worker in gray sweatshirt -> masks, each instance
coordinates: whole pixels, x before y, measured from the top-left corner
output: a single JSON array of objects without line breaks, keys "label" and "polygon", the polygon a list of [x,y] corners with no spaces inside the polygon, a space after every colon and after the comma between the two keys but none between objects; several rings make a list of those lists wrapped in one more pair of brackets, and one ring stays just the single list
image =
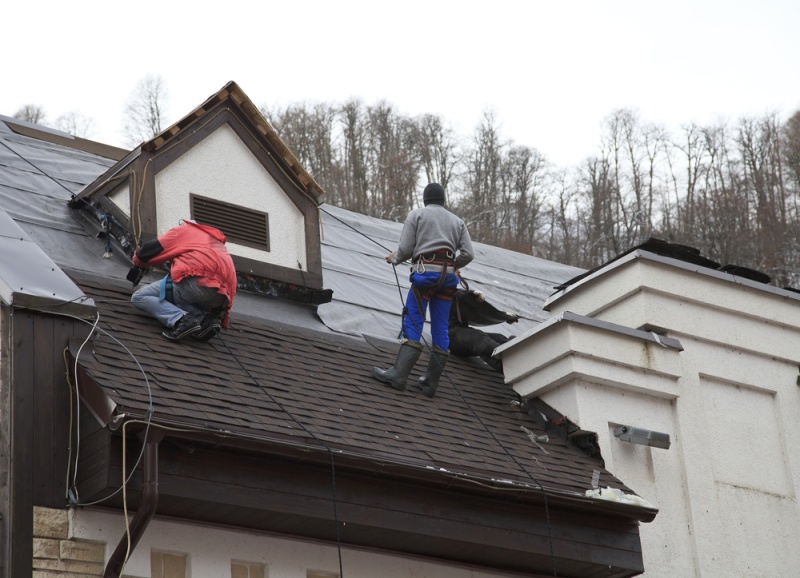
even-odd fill
[{"label": "worker in gray sweatshirt", "polygon": [[424,190],[423,198],[424,207],[411,211],[404,224],[397,250],[385,257],[387,262],[395,266],[411,258],[411,288],[407,296],[403,317],[403,341],[393,367],[386,370],[373,368],[372,373],[378,380],[400,391],[405,390],[407,378],[422,353],[421,337],[427,310],[430,306],[432,349],[426,375],[418,380],[423,393],[429,397],[434,396],[449,353],[448,325],[451,303],[459,282],[457,271],[473,260],[474,255],[470,236],[464,221],[443,207],[446,199],[444,189],[439,183],[429,183]]}]

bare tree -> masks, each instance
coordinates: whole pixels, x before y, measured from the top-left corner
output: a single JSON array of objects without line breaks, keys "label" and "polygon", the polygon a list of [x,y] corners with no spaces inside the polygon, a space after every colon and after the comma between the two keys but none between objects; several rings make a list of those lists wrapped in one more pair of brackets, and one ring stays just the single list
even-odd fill
[{"label": "bare tree", "polygon": [[95,130],[95,125],[94,120],[75,111],[71,111],[58,117],[55,123],[55,128],[62,131],[77,137],[86,138],[92,135]]},{"label": "bare tree", "polygon": [[366,142],[368,127],[368,118],[362,102],[357,99],[351,99],[343,105],[340,111],[340,120],[343,139],[342,146],[343,172],[343,206],[348,209],[367,214],[369,193],[368,172],[366,153]]},{"label": "bare tree", "polygon": [[46,117],[45,109],[40,105],[32,104],[25,104],[13,115],[14,118],[36,124],[44,124]]},{"label": "bare tree", "polygon": [[800,189],[800,109],[792,115],[784,125],[783,134],[783,146],[782,148],[787,168],[796,188]]},{"label": "bare tree", "polygon": [[132,92],[126,105],[122,131],[126,144],[131,147],[135,147],[159,134],[163,129],[162,123],[164,118],[168,97],[164,80],[160,76],[148,74],[138,83]]},{"label": "bare tree", "polygon": [[755,214],[755,247],[750,259],[757,260],[757,264],[773,277],[783,278],[786,267],[784,258],[788,249],[785,245],[787,228],[786,193],[782,177],[783,170],[780,149],[780,123],[775,114],[769,114],[757,119],[747,118],[741,120],[736,140],[743,163],[745,191],[753,206]]},{"label": "bare tree", "polygon": [[367,108],[368,129],[365,136],[370,203],[369,214],[394,220],[403,219],[414,206],[414,199],[413,195],[420,172],[420,165],[416,135],[416,124],[410,119],[397,113],[391,105],[383,101]]},{"label": "bare tree", "polygon": [[369,107],[355,99],[340,106],[294,106],[265,116],[340,207],[396,220],[414,206],[413,193],[420,178],[443,183],[454,211],[469,223],[473,239],[584,268],[597,266],[653,235],[695,247],[715,261],[763,270],[780,283],[800,280],[800,110],[782,126],[775,114],[710,126],[686,125],[675,140],[661,128],[643,121],[630,109],[615,110],[606,120],[598,154],[576,167],[554,169],[537,150],[503,139],[495,113],[486,111],[470,140],[461,140],[435,115],[407,119],[384,101]]},{"label": "bare tree", "polygon": [[508,149],[501,172],[502,190],[502,221],[498,223],[500,232],[500,243],[503,247],[530,254],[534,249],[534,245],[538,240],[542,217],[542,209],[544,200],[547,162],[544,156],[535,149],[519,145],[513,145]]},{"label": "bare tree", "polygon": [[447,190],[457,171],[459,166],[463,161],[463,154],[460,149],[458,138],[452,128],[445,127],[442,119],[437,115],[427,114],[417,118],[417,126],[418,136],[416,140],[423,168],[427,182],[438,182]]},{"label": "bare tree", "polygon": [[326,192],[328,202],[341,206],[345,195],[342,190],[341,173],[341,165],[336,151],[334,130],[338,111],[334,106],[321,103],[314,104],[296,103],[281,109],[271,110],[263,106],[260,110],[281,138],[293,152],[300,162]]},{"label": "bare tree", "polygon": [[466,156],[464,179],[465,192],[458,206],[460,214],[469,225],[472,236],[479,241],[489,243],[498,243],[500,228],[504,219],[502,204],[498,203],[502,188],[501,175],[507,144],[502,138],[495,112],[487,110],[475,131]]}]

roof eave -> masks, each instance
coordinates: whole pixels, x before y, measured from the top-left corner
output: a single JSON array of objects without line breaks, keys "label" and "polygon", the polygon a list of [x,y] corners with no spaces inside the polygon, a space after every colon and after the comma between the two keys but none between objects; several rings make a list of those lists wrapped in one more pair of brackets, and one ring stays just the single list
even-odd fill
[{"label": "roof eave", "polygon": [[[176,421],[154,413],[149,424],[169,428],[169,436],[183,441],[204,442],[271,456],[277,455],[328,465],[333,454],[340,466],[368,473],[421,482],[435,486],[466,490],[486,496],[503,497],[514,491],[517,500],[535,504],[546,504],[579,512],[610,516],[646,523],[652,522],[658,513],[658,509],[594,498],[570,491],[543,487],[535,478],[528,482],[517,480],[499,480],[469,472],[447,469],[431,462],[403,459],[394,455],[366,453],[308,438],[264,436],[239,431],[214,429],[189,421]],[[124,421],[137,422],[143,429],[148,421],[145,413],[133,411],[119,412],[122,408],[115,405],[115,415],[102,424],[116,431]]]}]

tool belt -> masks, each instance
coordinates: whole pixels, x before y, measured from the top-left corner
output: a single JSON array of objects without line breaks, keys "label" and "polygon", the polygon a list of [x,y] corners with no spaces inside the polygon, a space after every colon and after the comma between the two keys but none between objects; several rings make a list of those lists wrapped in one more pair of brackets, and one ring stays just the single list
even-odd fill
[{"label": "tool belt", "polygon": [[449,273],[455,273],[455,268],[454,263],[455,255],[450,250],[442,250],[420,255],[413,261],[411,272],[421,273],[430,272],[441,272],[443,277]]}]

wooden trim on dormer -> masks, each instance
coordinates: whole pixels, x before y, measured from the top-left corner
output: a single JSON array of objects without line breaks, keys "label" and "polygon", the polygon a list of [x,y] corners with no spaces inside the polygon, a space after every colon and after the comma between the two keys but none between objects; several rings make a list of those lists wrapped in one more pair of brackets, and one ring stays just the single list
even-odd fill
[{"label": "wooden trim on dormer", "polygon": [[[154,175],[162,170],[201,142],[222,126],[229,126],[280,187],[284,193],[303,215],[305,235],[307,272],[274,266],[255,267],[264,270],[269,269],[273,271],[270,277],[298,284],[319,279],[319,283],[308,285],[313,288],[321,288],[322,273],[319,216],[316,200],[297,188],[297,186],[282,169],[276,158],[277,151],[272,150],[260,141],[260,137],[249,129],[247,120],[240,111],[224,101],[208,111],[201,121],[194,121],[186,126],[186,135],[170,143],[169,147],[153,156],[152,165],[148,171],[149,179],[154,183]],[[153,153],[143,153],[144,157]],[[239,269],[245,273],[249,269]]]},{"label": "wooden trim on dormer", "polygon": [[236,270],[241,273],[246,274],[250,274],[268,279],[285,282],[312,289],[322,289],[322,276],[321,272],[308,271],[275,265],[243,257],[236,255],[232,255]]},{"label": "wooden trim on dormer", "polygon": [[[192,112],[131,153],[122,161],[78,195],[77,199],[88,198],[106,208],[129,229],[135,242],[142,243],[158,236],[158,224],[156,206],[155,175],[200,143],[220,127],[229,126],[263,167],[302,215],[305,232],[306,270],[250,262],[240,270],[245,273],[249,270],[272,271],[269,275],[273,280],[300,284],[316,289],[322,289],[322,270],[320,232],[319,199],[323,191],[279,137],[254,104],[234,82],[230,82]],[[131,211],[130,218],[126,219],[104,196],[109,194],[124,179],[128,179]]]},{"label": "wooden trim on dormer", "polygon": [[131,166],[132,171],[137,175],[136,181],[136,189],[131,188],[131,227],[133,234],[138,238],[140,244],[158,236],[158,227],[155,184],[155,164],[152,153],[144,153],[134,160]]}]

